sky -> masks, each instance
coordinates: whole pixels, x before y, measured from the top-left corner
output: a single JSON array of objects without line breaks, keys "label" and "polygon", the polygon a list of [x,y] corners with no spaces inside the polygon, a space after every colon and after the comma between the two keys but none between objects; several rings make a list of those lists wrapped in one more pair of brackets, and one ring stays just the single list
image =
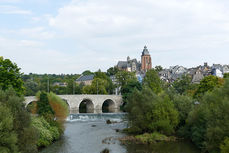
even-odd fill
[{"label": "sky", "polygon": [[86,70],[96,71],[100,69],[105,72],[109,67],[116,65],[119,60],[126,60],[127,56],[131,58],[136,58],[140,61],[142,50],[146,44],[151,55],[153,67],[157,65],[167,68],[170,66],[179,65],[190,67],[201,65],[206,61],[210,65],[214,63],[225,64],[229,64],[229,0],[0,0],[0,56],[9,59],[17,64],[25,74],[32,73],[79,74]]}]

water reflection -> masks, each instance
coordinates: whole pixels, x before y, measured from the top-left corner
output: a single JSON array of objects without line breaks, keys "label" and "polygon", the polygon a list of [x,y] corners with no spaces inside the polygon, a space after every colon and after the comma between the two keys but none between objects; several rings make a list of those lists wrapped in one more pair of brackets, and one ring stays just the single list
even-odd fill
[{"label": "water reflection", "polygon": [[149,145],[140,145],[132,144],[126,145],[127,153],[200,153],[200,152],[194,145],[187,141],[181,141],[177,142],[160,142],[155,144]]}]

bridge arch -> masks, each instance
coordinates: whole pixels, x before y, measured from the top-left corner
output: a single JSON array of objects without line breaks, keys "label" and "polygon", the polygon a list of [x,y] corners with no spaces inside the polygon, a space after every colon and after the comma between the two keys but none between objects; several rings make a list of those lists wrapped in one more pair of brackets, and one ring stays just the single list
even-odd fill
[{"label": "bridge arch", "polygon": [[69,109],[70,107],[70,105],[67,99],[62,98],[62,99],[68,106]]},{"label": "bridge arch", "polygon": [[32,101],[27,102],[25,105],[26,108],[34,102],[36,102],[36,100],[32,100]]},{"label": "bridge arch", "polygon": [[91,99],[87,98],[84,98],[80,103],[78,109],[79,107],[79,113],[94,113],[94,104]]},{"label": "bridge arch", "polygon": [[28,112],[35,113],[37,109],[36,102],[38,101],[34,100],[29,102],[25,105],[25,107]]},{"label": "bridge arch", "polygon": [[107,99],[103,102],[102,107],[102,113],[111,113],[115,112],[115,108],[116,108],[114,100],[110,99]]}]

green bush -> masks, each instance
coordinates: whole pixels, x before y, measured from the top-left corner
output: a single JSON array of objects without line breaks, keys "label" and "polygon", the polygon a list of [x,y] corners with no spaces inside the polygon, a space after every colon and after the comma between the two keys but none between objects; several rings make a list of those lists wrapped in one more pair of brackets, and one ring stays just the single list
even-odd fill
[{"label": "green bush", "polygon": [[32,120],[32,124],[39,132],[39,139],[37,143],[38,147],[46,146],[50,145],[53,141],[58,139],[60,136],[59,131],[58,133],[58,128],[56,127],[49,126],[51,125],[42,117],[33,117]]},{"label": "green bush", "polygon": [[2,104],[7,107],[10,111],[12,116],[13,116],[13,131],[10,133],[16,133],[18,141],[16,145],[17,145],[19,151],[17,152],[26,153],[37,153],[36,142],[38,138],[38,135],[36,131],[32,126],[31,128],[31,120],[30,115],[25,108],[25,106],[23,102],[24,101],[23,97],[21,97],[17,96],[16,92],[11,88],[4,91],[0,90],[0,104]]},{"label": "green bush", "polygon": [[0,104],[0,152],[3,153],[18,153],[17,139],[17,135],[16,134],[14,130],[13,132],[13,117],[10,111],[7,107]]},{"label": "green bush", "polygon": [[150,134],[148,133],[147,133],[140,135],[135,136],[139,141],[145,144],[149,144],[154,143],[158,141],[169,141],[169,138],[166,136],[162,134],[155,132]]},{"label": "green bush", "polygon": [[57,127],[51,126],[50,129],[49,129],[52,134],[53,140],[58,140],[60,137],[60,135],[59,131]]}]

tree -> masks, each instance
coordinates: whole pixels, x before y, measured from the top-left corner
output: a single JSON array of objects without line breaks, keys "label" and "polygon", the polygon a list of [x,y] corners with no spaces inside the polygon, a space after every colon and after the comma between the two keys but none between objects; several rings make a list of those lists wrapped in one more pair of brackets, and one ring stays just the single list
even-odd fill
[{"label": "tree", "polygon": [[191,138],[192,142],[199,148],[205,151],[206,151],[206,140],[207,122],[208,118],[207,117],[207,109],[204,109],[206,108],[200,106],[196,106],[189,114],[186,123],[187,128],[189,132],[190,133],[187,133],[186,137]]},{"label": "tree", "polygon": [[220,146],[226,137],[229,137],[229,114],[228,110],[229,106],[229,80],[226,80],[222,87],[218,88],[216,88],[211,92],[206,92],[201,100],[202,100],[199,106],[198,106],[190,113],[187,122],[188,127],[189,125],[190,136],[192,140],[196,145],[204,150],[206,150],[211,153],[216,153],[220,152]]},{"label": "tree", "polygon": [[215,88],[221,87],[223,84],[224,80],[215,76],[211,75],[209,76],[208,76],[201,80],[201,81],[196,92],[195,91],[194,97],[199,99],[200,98],[204,95],[205,92],[211,91]]},{"label": "tree", "polygon": [[37,153],[37,149],[36,144],[38,138],[38,134],[34,127],[31,126],[31,118],[30,114],[26,111],[25,106],[23,102],[24,101],[23,97],[21,97],[17,96],[15,91],[11,88],[8,88],[10,89],[4,91],[0,90],[0,104],[2,104],[6,106],[10,111],[13,117],[13,132],[11,133],[16,133],[18,141],[17,144],[20,153]]},{"label": "tree", "polygon": [[48,96],[49,95],[45,92],[43,91],[38,95],[39,99],[37,102],[38,111],[37,113],[41,116],[42,116],[46,117],[50,115],[54,115],[54,112],[49,103]]},{"label": "tree", "polygon": [[[25,85],[26,91],[26,95],[29,96],[33,96],[39,91],[47,91],[48,85],[48,81],[49,83],[49,91],[58,94],[73,94],[74,91],[74,94],[80,94],[81,92],[82,87],[75,84],[74,81],[81,75],[75,74],[68,75],[62,74],[58,75],[54,74],[44,74],[42,75],[38,74],[34,74],[30,73],[29,75],[23,75],[22,77]],[[59,83],[67,83],[67,87],[63,86],[55,85],[53,84],[58,82]]]},{"label": "tree", "polygon": [[105,87],[107,93],[112,94],[113,92],[114,86],[110,77],[105,74],[107,73],[99,71],[97,72],[95,72],[95,76],[94,79],[100,79],[104,80],[103,83],[103,84]]},{"label": "tree", "polygon": [[22,74],[21,72],[20,74],[20,69],[16,64],[11,62],[9,59],[5,59],[2,57],[0,57],[0,88],[4,89],[2,90],[6,90],[8,89],[12,86],[17,93],[18,95],[22,95],[24,92],[23,82],[21,78]]},{"label": "tree", "polygon": [[163,69],[163,67],[159,65],[160,66],[155,66],[155,71],[158,72],[162,71]]},{"label": "tree", "polygon": [[120,87],[121,87],[127,84],[127,82],[129,82],[131,80],[137,80],[137,79],[134,72],[120,71],[114,76],[116,76],[117,82]]},{"label": "tree", "polygon": [[88,75],[95,74],[89,70],[87,70],[82,73],[83,76]]},{"label": "tree", "polygon": [[111,67],[108,69],[106,74],[109,76],[113,76],[117,74],[119,70],[116,66],[115,67]]},{"label": "tree", "polygon": [[13,117],[12,113],[11,113],[9,108],[0,103],[0,152],[3,153],[18,153],[17,138],[17,136],[14,130],[13,129]]},{"label": "tree", "polygon": [[75,94],[82,94],[82,90],[84,85],[83,84],[82,82],[79,84],[76,83],[75,86]]},{"label": "tree", "polygon": [[122,87],[121,90],[123,101],[125,103],[126,103],[129,96],[131,96],[135,88],[136,89],[140,91],[142,88],[141,84],[136,80],[131,80],[127,82],[127,84]]},{"label": "tree", "polygon": [[146,86],[150,88],[151,90],[157,94],[161,92],[162,90],[162,82],[159,77],[158,73],[153,69],[152,69],[148,71],[147,71],[143,81],[143,86]]},{"label": "tree", "polygon": [[220,147],[221,151],[221,153],[228,153],[229,151],[229,139],[227,136],[223,142]]},{"label": "tree", "polygon": [[26,90],[25,91],[25,95],[28,96],[33,96],[39,91],[38,84],[35,82],[31,80],[29,80],[25,82],[24,85]]},{"label": "tree", "polygon": [[187,75],[183,75],[181,79],[178,79],[172,83],[172,87],[174,88],[176,92],[180,94],[184,94],[188,92],[189,90],[193,89],[193,85],[191,81],[191,77]]},{"label": "tree", "polygon": [[101,94],[108,94],[107,90],[106,89],[107,85],[108,87],[108,82],[106,80],[98,78],[95,78],[92,82],[92,84],[90,85],[84,86],[83,89],[83,93],[86,94],[98,94],[96,93]]},{"label": "tree", "polygon": [[76,94],[76,88],[78,84],[75,83],[74,79],[69,79],[67,82],[67,88],[66,86],[67,94]]},{"label": "tree", "polygon": [[229,73],[224,73],[224,78],[229,78]]},{"label": "tree", "polygon": [[162,93],[158,95],[153,92],[150,88],[143,88],[142,92],[137,90],[137,89],[134,90],[132,96],[129,96],[127,105],[128,117],[129,123],[131,127],[130,128],[133,133],[137,133],[141,134],[147,132],[159,132],[163,134],[171,134],[175,131],[174,130],[178,123],[178,113],[174,107],[173,103],[171,101],[168,96],[164,93]]},{"label": "tree", "polygon": [[179,128],[185,126],[185,121],[187,120],[188,116],[188,114],[192,111],[194,107],[194,103],[192,98],[190,97],[189,96],[176,94],[175,96],[174,94],[173,101],[174,105],[177,110],[179,114],[179,124],[178,126]]}]

